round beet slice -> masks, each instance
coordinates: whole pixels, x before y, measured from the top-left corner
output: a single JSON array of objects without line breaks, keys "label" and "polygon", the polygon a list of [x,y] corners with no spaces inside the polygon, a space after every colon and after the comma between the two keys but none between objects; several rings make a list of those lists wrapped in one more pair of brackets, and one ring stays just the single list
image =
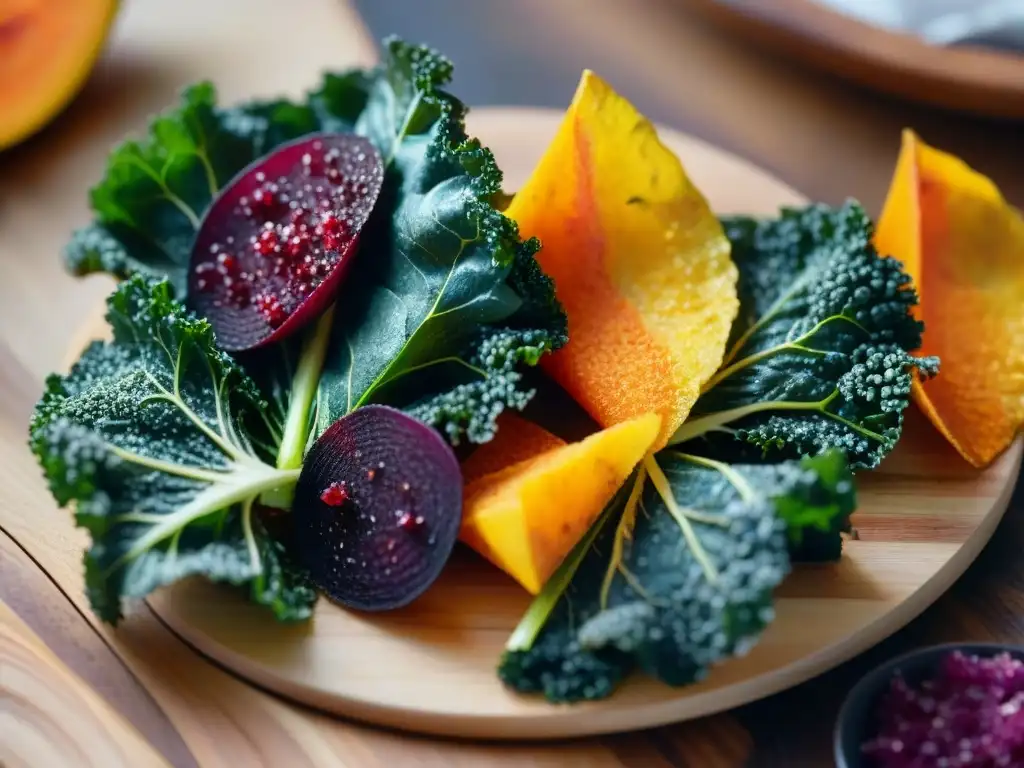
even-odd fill
[{"label": "round beet slice", "polygon": [[462,519],[462,479],[460,467],[452,449],[435,430],[393,408],[371,405],[360,408],[333,424],[308,451],[297,487],[292,510],[296,550],[315,582],[331,599],[348,607],[366,611],[382,611],[403,607],[421,595],[439,576],[455,545]]},{"label": "round beet slice", "polygon": [[246,350],[276,340],[300,328],[328,307],[348,265],[352,262],[359,232],[368,219],[382,187],[384,171],[381,156],[367,139],[351,134],[314,134],[283,146],[246,168],[222,191],[204,216],[193,249],[188,278],[190,307],[211,321],[220,347],[230,351]]}]

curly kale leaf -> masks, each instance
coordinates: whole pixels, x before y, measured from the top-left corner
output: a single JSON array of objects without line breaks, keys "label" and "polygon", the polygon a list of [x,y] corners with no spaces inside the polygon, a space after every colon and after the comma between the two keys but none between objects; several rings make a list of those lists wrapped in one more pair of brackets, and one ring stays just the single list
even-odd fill
[{"label": "curly kale leaf", "polygon": [[373,82],[374,72],[361,69],[354,69],[337,73],[326,73],[320,87],[308,95],[308,102],[315,115],[321,130],[325,132],[342,133],[353,132],[357,121],[366,108]]},{"label": "curly kale leaf", "polygon": [[315,130],[317,126],[312,108],[283,101],[258,102],[227,110],[217,108],[215,88],[209,83],[199,83],[184,90],[179,105],[154,118],[145,140],[124,142],[111,153],[104,179],[91,190],[91,204],[96,218],[92,224],[76,231],[65,251],[65,261],[73,272],[80,275],[103,271],[122,279],[137,274],[170,280],[179,299],[185,297],[186,273],[195,236],[206,209],[222,187],[251,162],[279,144]]},{"label": "curly kale leaf", "polygon": [[[332,337],[319,386],[316,433],[353,409],[372,401],[408,406],[456,442],[464,435],[476,442],[491,439],[497,415],[506,407],[522,408],[533,393],[519,389],[518,363],[534,364],[543,352],[560,347],[566,341],[566,320],[549,281],[536,264],[537,241],[521,241],[516,225],[491,205],[503,179],[491,152],[465,134],[465,106],[441,89],[452,77],[452,63],[433,50],[392,40],[387,41],[383,63],[367,81],[366,108],[355,121],[355,130],[373,140],[387,161],[384,191],[362,236],[364,249],[372,249],[374,258],[358,260],[346,285],[359,285],[359,292],[343,293],[339,301]],[[335,114],[335,99],[324,95],[313,98],[325,121]],[[337,117],[343,125],[352,119],[351,113]]]},{"label": "curly kale leaf", "polygon": [[[356,132],[375,142],[387,163],[385,184],[370,222],[361,233],[360,255],[339,294],[332,325],[324,322],[305,338],[288,340],[282,353],[303,371],[302,358],[327,359],[313,408],[310,385],[299,389],[259,364],[260,354],[241,358],[268,396],[285,405],[298,427],[287,434],[278,465],[297,466],[307,441],[357,405],[374,401],[415,408],[457,444],[464,436],[477,443],[493,436],[496,416],[506,407],[522,408],[533,393],[521,387],[517,366],[535,364],[540,355],[565,344],[568,325],[551,283],[536,262],[537,240],[521,241],[516,225],[497,209],[502,177],[491,152],[465,134],[465,107],[442,89],[452,77],[452,63],[432,49],[387,39],[380,67],[329,74],[303,102],[259,102],[226,109],[217,106],[213,86],[204,83],[185,90],[179,105],[156,118],[145,141],[127,142],[112,153],[105,179],[91,192],[96,221],[75,233],[65,258],[78,275],[102,270],[122,279],[137,274],[170,280],[178,300],[186,299],[186,271],[198,224],[213,198],[240,170],[282,143],[315,131]],[[315,413],[311,428],[302,416]]]},{"label": "curly kale leaf", "polygon": [[191,315],[172,297],[168,282],[153,283],[137,276],[122,283],[108,301],[108,319],[113,331],[113,342],[91,344],[66,376],[52,376],[31,420],[30,440],[55,498],[62,506],[74,502],[78,524],[88,530],[93,542],[85,557],[87,595],[100,618],[116,624],[126,599],[143,597],[158,587],[191,575],[248,587],[253,600],[269,607],[279,620],[308,618],[317,595],[280,544],[269,537],[253,508],[259,493],[297,482],[298,471],[278,471],[260,458],[273,451],[278,425],[265,417],[265,405],[255,386],[232,359],[215,348],[210,324]]},{"label": "curly kale leaf", "polygon": [[535,394],[535,389],[522,389],[524,376],[520,369],[520,364],[535,365],[543,351],[544,338],[536,331],[514,331],[506,328],[485,334],[483,341],[469,359],[469,367],[446,364],[436,373],[451,373],[449,386],[435,395],[422,399],[406,409],[409,414],[443,433],[453,445],[458,446],[464,436],[472,443],[486,443],[495,436],[497,419],[506,408],[523,411]]},{"label": "curly kale leaf", "polygon": [[733,465],[668,449],[644,461],[628,495],[620,494],[546,584],[510,640],[498,673],[506,684],[522,692],[540,692],[553,702],[605,698],[634,668],[678,687],[702,679],[714,664],[750,649],[774,615],[771,595],[790,569],[791,549],[805,546],[813,534],[818,552],[839,548],[839,535],[855,506],[853,479],[840,451],[778,464]]},{"label": "curly kale leaf", "polygon": [[[411,414],[445,434],[453,445],[459,445],[463,435],[472,443],[482,444],[494,438],[498,416],[507,408],[523,411],[536,393],[535,389],[523,387],[524,377],[522,366],[535,366],[547,349],[559,349],[568,338],[565,313],[555,299],[551,280],[541,270],[535,259],[533,242],[518,250],[509,283],[524,302],[510,320],[516,327],[485,328],[479,335],[480,341],[470,343],[458,363],[450,361],[434,366],[436,373],[448,373],[447,387],[435,387],[438,393],[418,400],[408,409]],[[461,363],[467,356],[470,366]]]},{"label": "curly kale leaf", "polygon": [[734,436],[756,447],[763,454],[793,457],[841,447],[854,467],[873,468],[892,450],[900,435],[915,372],[928,377],[937,372],[938,360],[911,355],[921,344],[922,324],[911,315],[918,297],[899,261],[878,255],[871,244],[871,222],[857,203],[849,202],[838,209],[816,204],[802,209],[784,209],[779,218],[767,221],[735,216],[723,220],[740,276],[741,309],[723,365],[707,384],[688,421],[675,433],[673,445],[702,438],[705,444],[687,449],[735,456]]}]

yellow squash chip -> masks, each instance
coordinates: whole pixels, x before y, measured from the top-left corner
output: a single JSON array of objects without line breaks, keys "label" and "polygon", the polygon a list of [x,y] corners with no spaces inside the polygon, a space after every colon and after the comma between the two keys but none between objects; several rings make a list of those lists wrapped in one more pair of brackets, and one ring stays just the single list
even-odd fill
[{"label": "yellow squash chip", "polygon": [[[529,592],[536,594],[641,461],[659,435],[661,418],[652,412],[593,434],[578,443],[567,444],[520,418],[503,426],[506,437],[499,431],[496,443],[533,446],[524,460],[469,481],[464,492],[464,513],[460,539],[520,582]],[[539,453],[535,450],[544,441],[553,447]],[[548,437],[539,440],[537,436],[542,433]]]},{"label": "yellow squash chip", "polygon": [[555,280],[557,295],[567,310],[570,340],[565,348],[543,359],[542,366],[604,427],[652,412],[664,416],[656,447],[661,447],[685,419],[705,383],[720,365],[732,323],[738,311],[737,271],[730,258],[730,243],[703,196],[690,181],[676,156],[660,142],[653,126],[603,80],[587,70],[555,138],[524,187],[516,194],[505,213],[517,222],[523,235],[541,238],[540,264]]},{"label": "yellow squash chip", "polygon": [[914,399],[935,425],[973,466],[985,467],[1008,446],[1024,422],[1024,217],[1006,202],[993,182],[955,157],[924,144],[911,130],[903,133],[901,153],[874,240],[879,252],[899,258],[913,277],[921,298],[919,315],[926,325],[922,354],[940,356],[940,376],[926,382],[914,382]]}]

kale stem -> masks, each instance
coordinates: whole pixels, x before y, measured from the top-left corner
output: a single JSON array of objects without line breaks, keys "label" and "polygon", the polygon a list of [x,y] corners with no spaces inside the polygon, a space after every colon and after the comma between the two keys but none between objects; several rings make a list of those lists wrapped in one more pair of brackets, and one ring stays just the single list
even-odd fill
[{"label": "kale stem", "polygon": [[260,494],[283,487],[293,489],[299,474],[299,470],[279,471],[263,465],[249,468],[244,468],[228,473],[225,480],[210,485],[199,493],[187,503],[171,512],[160,516],[159,522],[153,525],[137,538],[127,550],[104,571],[105,578],[150,549],[201,518],[243,502]]},{"label": "kale stem", "polygon": [[649,456],[644,459],[647,471],[654,486],[670,514],[676,521],[695,559],[701,567],[708,582],[713,583],[718,579],[718,570],[705,550],[689,519],[691,510],[679,506],[670,483],[653,456]]},{"label": "kale stem", "polygon": [[822,401],[803,402],[785,401],[771,401],[757,402],[719,412],[711,413],[683,423],[669,441],[670,446],[678,445],[700,436],[710,431],[750,415],[770,410],[807,411],[821,411],[832,397]]},{"label": "kale stem", "polygon": [[762,350],[720,369],[712,378],[708,380],[702,388],[702,394],[711,390],[725,379],[740,371],[745,369],[762,360],[787,350],[804,352],[816,354],[823,354],[816,350],[812,350],[802,347],[797,344],[788,342]]},{"label": "kale stem", "polygon": [[804,346],[806,342],[810,341],[818,332],[828,324],[835,321],[842,321],[847,322],[864,332],[868,333],[864,326],[852,318],[840,314],[830,316],[820,321],[812,328],[796,339],[779,344],[752,354],[728,365],[723,365],[714,376],[706,382],[702,388],[702,393],[706,393],[730,376],[766,358],[785,351],[799,352],[804,354],[817,355],[824,355],[828,353],[824,350],[820,350]]},{"label": "kale stem", "polygon": [[805,402],[799,401],[775,401],[757,402],[719,412],[711,413],[683,423],[670,439],[667,445],[677,446],[713,431],[719,430],[725,425],[751,415],[771,410],[786,411],[815,411],[827,418],[843,424],[855,432],[869,439],[884,443],[886,436],[862,427],[854,422],[828,410],[828,406],[841,395],[838,389],[820,401]]},{"label": "kale stem", "polygon": [[731,364],[752,337],[781,311],[782,307],[804,288],[809,281],[811,273],[809,269],[791,285],[789,290],[779,296],[761,317],[760,317],[751,325],[746,330],[733,344],[724,358],[721,368]]},{"label": "kale stem", "polygon": [[671,454],[685,461],[717,471],[734,487],[744,501],[749,503],[756,498],[756,492],[743,476],[732,467],[726,463],[677,451],[670,451]]},{"label": "kale stem", "polygon": [[[307,443],[310,410],[317,391],[333,323],[334,309],[333,304],[320,318],[304,339],[292,384],[284,430],[277,455],[276,468],[283,470],[297,469],[301,467]],[[290,508],[294,490],[292,485],[263,494],[262,503],[283,509]]]},{"label": "kale stem", "polygon": [[630,494],[626,502],[625,508],[617,526],[608,566],[602,584],[600,595],[600,603],[602,610],[607,608],[608,598],[614,577],[622,566],[624,545],[625,539],[631,537],[636,518],[637,509],[642,497],[647,477],[645,465],[641,464],[636,474]]}]

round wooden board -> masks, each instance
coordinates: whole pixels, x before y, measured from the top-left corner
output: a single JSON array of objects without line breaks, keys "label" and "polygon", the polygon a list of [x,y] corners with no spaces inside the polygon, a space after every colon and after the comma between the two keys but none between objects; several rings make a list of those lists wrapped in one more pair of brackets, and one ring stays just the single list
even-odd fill
[{"label": "round wooden board", "polygon": [[[201,581],[188,581],[150,597],[150,604],[163,621],[196,649],[253,684],[325,711],[400,729],[471,738],[549,739],[646,728],[707,715],[767,696],[815,676],[862,652],[906,624],[941,595],[975,558],[993,532],[1007,506],[1020,468],[1023,442],[1019,441],[983,473],[968,467],[913,409],[899,447],[878,470],[858,477],[859,507],[854,520],[861,539],[849,542],[840,564],[798,568],[779,589],[776,620],[748,656],[723,664],[702,684],[676,690],[636,676],[607,701],[558,707],[504,690],[494,671],[506,639],[529,602],[529,596],[509,578],[468,551],[459,551],[437,584],[410,608],[375,616],[354,614],[321,599],[311,623],[281,626],[235,593]],[[675,150],[716,211],[771,214],[781,205],[803,202],[797,193],[745,162],[692,138],[663,129],[660,135]],[[551,111],[484,109],[470,114],[471,131],[494,149],[511,190],[522,183],[555,132],[562,115]],[[83,332],[86,339],[105,335],[99,317]]]},{"label": "round wooden board", "polygon": [[709,18],[736,33],[783,56],[889,94],[940,107],[995,117],[1024,119],[1024,56],[977,47],[934,46],[913,35],[891,32],[843,15],[811,0],[680,0],[699,10]]}]

